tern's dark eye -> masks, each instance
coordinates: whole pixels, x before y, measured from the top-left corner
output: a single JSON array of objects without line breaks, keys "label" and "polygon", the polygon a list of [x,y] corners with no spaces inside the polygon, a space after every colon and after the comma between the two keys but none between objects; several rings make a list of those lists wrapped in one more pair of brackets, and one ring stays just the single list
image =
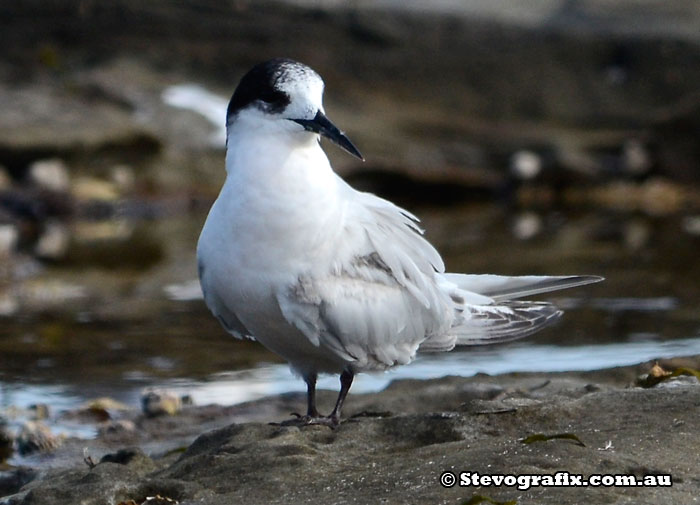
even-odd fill
[{"label": "tern's dark eye", "polygon": [[258,99],[265,104],[265,110],[268,112],[274,113],[283,111],[290,102],[289,95],[272,87],[261,90]]},{"label": "tern's dark eye", "polygon": [[233,95],[229,104],[227,116],[227,123],[241,110],[251,105],[255,106],[268,113],[282,113],[291,101],[290,96],[279,89],[278,84],[284,81],[284,66],[292,66],[300,64],[285,60],[272,60],[256,66],[247,73],[241,80]]}]

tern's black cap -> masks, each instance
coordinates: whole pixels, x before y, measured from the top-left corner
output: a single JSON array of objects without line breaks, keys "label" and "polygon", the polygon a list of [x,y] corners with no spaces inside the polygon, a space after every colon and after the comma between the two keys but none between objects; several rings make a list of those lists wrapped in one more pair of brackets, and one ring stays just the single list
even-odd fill
[{"label": "tern's black cap", "polygon": [[280,89],[279,85],[286,81],[289,74],[313,72],[310,68],[303,64],[288,58],[276,58],[257,64],[244,75],[236,89],[229,103],[227,111],[227,124],[241,110],[257,101],[260,107],[267,112],[273,113],[282,112],[290,102],[290,96]]}]

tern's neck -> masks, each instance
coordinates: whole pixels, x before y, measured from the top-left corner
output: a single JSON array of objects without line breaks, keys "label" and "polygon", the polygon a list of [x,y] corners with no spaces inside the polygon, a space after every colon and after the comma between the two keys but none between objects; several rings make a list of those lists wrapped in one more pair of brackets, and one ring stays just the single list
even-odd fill
[{"label": "tern's neck", "polygon": [[306,194],[329,189],[337,184],[337,177],[333,172],[326,156],[319,144],[317,135],[304,132],[285,133],[274,135],[265,135],[255,131],[229,135],[226,158],[227,184],[234,184],[239,188],[243,187],[256,188],[265,192],[281,192],[288,193],[297,192]]}]

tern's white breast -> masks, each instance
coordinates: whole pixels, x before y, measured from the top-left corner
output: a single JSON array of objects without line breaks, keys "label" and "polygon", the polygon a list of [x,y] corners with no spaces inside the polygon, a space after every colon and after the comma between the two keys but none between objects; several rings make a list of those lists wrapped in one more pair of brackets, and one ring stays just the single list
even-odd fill
[{"label": "tern's white breast", "polygon": [[[233,313],[253,335],[272,350],[293,361],[290,348],[309,344],[306,338],[294,335],[279,309],[276,293],[294,284],[301,275],[329,263],[343,217],[342,182],[332,171],[325,155],[315,139],[309,135],[302,134],[303,143],[293,138],[272,144],[253,135],[230,142],[227,157],[227,178],[220,194],[211,210],[201,234],[198,246],[198,259],[203,271],[201,280],[207,304],[215,314]],[[298,349],[308,353],[314,349]]]}]

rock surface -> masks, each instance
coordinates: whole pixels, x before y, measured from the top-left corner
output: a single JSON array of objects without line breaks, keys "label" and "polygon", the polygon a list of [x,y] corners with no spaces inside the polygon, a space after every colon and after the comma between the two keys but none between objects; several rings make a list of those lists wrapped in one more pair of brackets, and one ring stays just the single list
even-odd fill
[{"label": "rock surface", "polygon": [[203,158],[201,150],[210,151],[211,124],[196,114],[163,105],[161,94],[168,85],[198,81],[226,100],[243,72],[253,64],[273,56],[288,55],[312,65],[327,79],[327,108],[368,157],[365,166],[333,151],[334,165],[346,173],[387,173],[435,183],[458,183],[492,190],[503,183],[511,155],[525,148],[543,158],[543,178],[628,177],[629,145],[635,145],[645,162],[632,165],[675,179],[698,181],[698,147],[695,141],[700,103],[696,90],[700,66],[699,32],[700,8],[691,0],[640,3],[630,0],[611,3],[603,0],[532,0],[517,3],[441,1],[425,6],[417,2],[353,2],[352,6],[333,1],[237,1],[195,0],[172,5],[121,0],[107,5],[76,0],[48,4],[35,0],[0,7],[3,23],[0,98],[4,113],[0,119],[0,162],[18,177],[34,159],[56,156],[91,166],[112,162],[142,164],[160,186],[186,186],[202,180],[196,174],[208,173],[215,188],[220,180],[221,151]]},{"label": "rock surface", "polygon": [[[501,501],[514,500],[519,504],[691,503],[697,497],[700,432],[697,422],[700,387],[695,378],[673,379],[648,389],[631,386],[639,373],[651,369],[651,362],[638,366],[584,373],[520,374],[397,381],[380,393],[350,396],[346,420],[335,431],[323,426],[287,427],[249,419],[280,419],[303,403],[302,395],[285,395],[217,411],[235,422],[203,433],[185,448],[147,454],[138,447],[110,451],[91,469],[76,454],[70,463],[43,473],[14,494],[1,500],[2,505],[61,504],[112,505],[130,500],[140,504],[156,494],[183,504],[362,503],[424,503],[459,504],[477,494]],[[438,479],[445,470],[456,473],[553,475],[561,470],[587,477],[593,474],[672,475],[673,487],[533,487],[526,489],[502,486],[443,487]],[[209,407],[199,407],[167,419],[141,420],[141,430],[158,428],[159,437],[177,439],[177,433],[202,431],[207,423],[224,421]],[[552,434],[574,433],[585,446],[563,438],[523,445],[522,439],[533,434]],[[700,365],[700,356],[664,362],[665,367]],[[320,395],[321,404],[331,404],[333,393],[325,391]]]}]

